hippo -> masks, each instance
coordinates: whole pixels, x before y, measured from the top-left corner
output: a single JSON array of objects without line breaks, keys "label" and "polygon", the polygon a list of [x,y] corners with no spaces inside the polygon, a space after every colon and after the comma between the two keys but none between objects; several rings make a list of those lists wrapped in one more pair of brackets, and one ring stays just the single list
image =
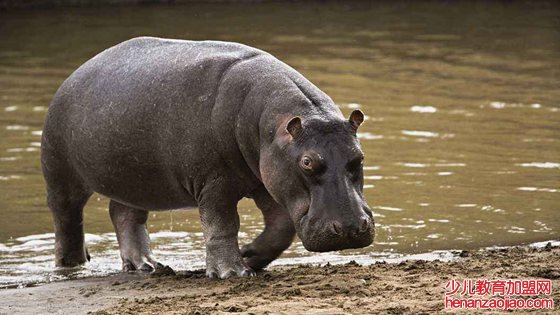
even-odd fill
[{"label": "hippo", "polygon": [[[363,195],[363,154],[357,136],[357,130],[364,120],[364,114],[357,109],[346,119],[331,98],[292,68],[267,52],[238,43],[217,41],[195,41],[141,37],[131,39],[105,50],[83,64],[63,82],[50,103],[42,134],[41,161],[47,192],[47,203],[53,217],[55,233],[55,264],[61,267],[77,266],[91,259],[84,243],[83,207],[94,191],[109,198],[109,213],[117,235],[123,271],[154,271],[166,267],[152,255],[146,223],[150,212],[198,207],[206,246],[206,275],[211,278],[220,278],[253,276],[275,259],[291,244],[296,234],[308,251],[320,252],[366,247],[372,243],[374,236],[374,219]],[[251,198],[262,212],[265,225],[264,231],[255,239],[241,248],[238,243],[239,220],[236,203],[243,198]]]}]

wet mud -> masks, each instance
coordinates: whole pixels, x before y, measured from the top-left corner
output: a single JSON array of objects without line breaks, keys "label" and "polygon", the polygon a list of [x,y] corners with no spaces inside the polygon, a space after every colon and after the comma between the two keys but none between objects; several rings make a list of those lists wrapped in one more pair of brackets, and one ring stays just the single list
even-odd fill
[{"label": "wet mud", "polygon": [[542,248],[518,247],[457,252],[454,260],[450,262],[432,261],[407,261],[397,264],[377,263],[366,267],[353,262],[341,265],[312,266],[308,265],[273,267],[254,278],[236,278],[224,280],[211,280],[206,278],[203,270],[158,274],[121,274],[103,277],[58,282],[26,289],[8,289],[0,291],[0,314],[35,314],[40,313],[77,314],[225,314],[229,313],[250,314],[427,314],[446,311],[444,307],[445,284],[450,280],[481,279],[552,279],[552,294],[556,307],[551,314],[558,310],[560,299],[560,247],[548,246]]}]

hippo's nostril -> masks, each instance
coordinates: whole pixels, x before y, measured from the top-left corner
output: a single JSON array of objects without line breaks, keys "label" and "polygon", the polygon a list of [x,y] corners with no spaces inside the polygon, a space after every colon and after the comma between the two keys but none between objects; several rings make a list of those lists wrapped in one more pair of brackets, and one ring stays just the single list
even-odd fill
[{"label": "hippo's nostril", "polygon": [[360,227],[358,231],[360,235],[364,233],[368,230],[369,224],[369,220],[367,218],[363,218]]},{"label": "hippo's nostril", "polygon": [[332,229],[334,233],[338,235],[342,235],[342,233],[343,233],[341,224],[337,222],[333,222],[332,225]]}]

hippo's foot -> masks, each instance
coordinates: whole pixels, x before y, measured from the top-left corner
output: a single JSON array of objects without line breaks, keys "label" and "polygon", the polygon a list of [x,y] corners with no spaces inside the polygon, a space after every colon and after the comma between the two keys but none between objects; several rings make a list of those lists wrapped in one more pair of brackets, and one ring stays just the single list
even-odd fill
[{"label": "hippo's foot", "polygon": [[248,266],[255,270],[261,270],[274,260],[279,254],[264,251],[260,251],[258,248],[259,246],[253,243],[244,245],[241,251],[242,255],[245,259]]},{"label": "hippo's foot", "polygon": [[256,275],[256,274],[243,260],[240,255],[234,255],[238,257],[223,257],[219,258],[211,257],[207,258],[207,267],[206,274],[208,278],[215,279],[225,279],[236,276],[243,277],[252,277]]},{"label": "hippo's foot", "polygon": [[293,240],[294,232],[292,225],[286,225],[283,230],[267,229],[267,228],[250,244],[244,245],[242,248],[241,253],[244,258],[248,266],[257,271],[262,269],[265,267],[278,257],[279,257],[284,250],[289,247]]},{"label": "hippo's foot", "polygon": [[86,247],[84,246],[83,250],[79,250],[72,252],[59,253],[63,251],[59,250],[57,245],[57,247],[55,258],[55,265],[58,267],[73,268],[84,264],[90,260],[91,258]]},{"label": "hippo's foot", "polygon": [[[141,256],[135,255],[128,258],[123,258],[122,267],[122,272],[132,272],[136,271],[145,272],[156,272],[170,268],[158,262],[149,256]],[[135,258],[131,257],[137,257]]]}]

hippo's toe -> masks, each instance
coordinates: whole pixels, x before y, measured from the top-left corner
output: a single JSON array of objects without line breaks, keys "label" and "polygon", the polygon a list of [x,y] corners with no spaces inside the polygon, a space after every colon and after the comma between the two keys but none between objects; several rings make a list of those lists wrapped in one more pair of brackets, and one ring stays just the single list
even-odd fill
[{"label": "hippo's toe", "polygon": [[125,272],[135,272],[140,271],[138,272],[161,273],[163,270],[166,273],[174,273],[172,269],[168,266],[166,266],[150,258],[151,259],[139,259],[137,262],[131,259],[127,259],[123,260],[122,271]]},{"label": "hippo's toe", "polygon": [[244,264],[246,263],[238,263],[231,267],[225,267],[220,268],[216,266],[211,266],[207,268],[206,274],[208,278],[213,279],[226,279],[237,276],[240,277],[252,277],[257,275],[254,270],[249,267]]}]

